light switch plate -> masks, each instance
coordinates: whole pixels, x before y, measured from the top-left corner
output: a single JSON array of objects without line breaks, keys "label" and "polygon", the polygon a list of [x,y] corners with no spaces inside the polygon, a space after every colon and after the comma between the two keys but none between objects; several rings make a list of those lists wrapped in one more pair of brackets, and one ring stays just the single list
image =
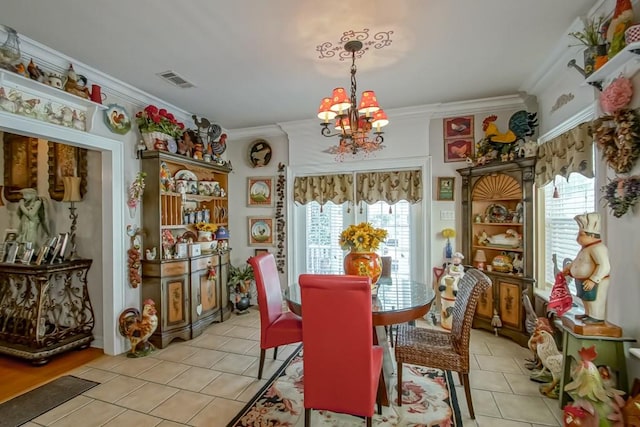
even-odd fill
[{"label": "light switch plate", "polygon": [[455,220],[455,211],[451,210],[441,210],[440,213],[440,220]]}]

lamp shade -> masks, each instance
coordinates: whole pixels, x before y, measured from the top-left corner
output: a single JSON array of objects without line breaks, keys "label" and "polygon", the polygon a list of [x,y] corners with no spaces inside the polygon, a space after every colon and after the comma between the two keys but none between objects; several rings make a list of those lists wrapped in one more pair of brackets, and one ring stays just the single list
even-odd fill
[{"label": "lamp shade", "polygon": [[340,114],[344,114],[351,106],[349,98],[344,88],[340,87],[333,90],[332,97],[332,101],[331,110]]},{"label": "lamp shade", "polygon": [[346,118],[338,119],[336,120],[335,129],[336,130],[340,131],[346,134],[349,134],[351,130],[350,121],[348,117],[344,117]]},{"label": "lamp shade", "polygon": [[216,239],[219,240],[225,240],[230,238],[229,232],[228,231],[224,226],[220,226],[216,231]]},{"label": "lamp shade", "polygon": [[82,200],[80,193],[80,189],[81,177],[76,177],[66,176],[62,178],[64,187],[63,202],[77,202]]},{"label": "lamp shade", "polygon": [[336,117],[337,113],[331,110],[332,102],[332,98],[326,97],[322,99],[320,106],[318,110],[318,118],[325,121],[325,123],[332,120]]},{"label": "lamp shade", "polygon": [[360,114],[364,114],[368,117],[380,109],[377,99],[374,92],[369,90],[362,93],[361,101],[360,101],[358,110]]},{"label": "lamp shade", "polygon": [[379,129],[389,124],[389,122],[388,118],[386,114],[383,109],[379,109],[373,113],[373,118],[372,125],[379,133]]},{"label": "lamp shade", "polygon": [[482,250],[476,250],[474,258],[474,266],[479,269],[483,270],[487,261],[486,255],[484,251]]}]

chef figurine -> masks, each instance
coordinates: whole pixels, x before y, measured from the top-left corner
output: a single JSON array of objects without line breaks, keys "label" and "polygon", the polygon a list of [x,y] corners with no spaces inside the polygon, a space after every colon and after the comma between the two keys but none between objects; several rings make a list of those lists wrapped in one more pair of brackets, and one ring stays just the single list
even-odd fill
[{"label": "chef figurine", "polygon": [[577,242],[581,245],[581,249],[572,263],[568,264],[563,270],[563,275],[569,275],[574,278],[578,297],[582,299],[585,311],[585,315],[577,315],[575,319],[579,319],[586,323],[601,323],[605,322],[606,306],[606,300],[609,283],[610,266],[607,249],[600,239],[601,219],[600,214],[593,212],[582,215],[578,215],[574,217],[579,227]]}]

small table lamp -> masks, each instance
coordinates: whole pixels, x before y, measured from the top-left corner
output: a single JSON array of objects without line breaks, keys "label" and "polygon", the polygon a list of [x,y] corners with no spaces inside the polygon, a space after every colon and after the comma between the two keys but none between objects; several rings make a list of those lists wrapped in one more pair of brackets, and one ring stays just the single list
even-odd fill
[{"label": "small table lamp", "polygon": [[475,267],[481,270],[485,270],[485,265],[487,261],[486,255],[484,251],[482,250],[476,250],[475,256],[473,260],[474,260],[474,263]]},{"label": "small table lamp", "polygon": [[70,232],[71,249],[70,258],[72,260],[76,259],[76,243],[75,241],[78,215],[76,212],[75,202],[78,202],[82,200],[80,193],[80,189],[81,177],[75,177],[65,176],[67,177],[62,177],[64,188],[63,202],[70,202],[70,215],[69,217],[72,221]]}]

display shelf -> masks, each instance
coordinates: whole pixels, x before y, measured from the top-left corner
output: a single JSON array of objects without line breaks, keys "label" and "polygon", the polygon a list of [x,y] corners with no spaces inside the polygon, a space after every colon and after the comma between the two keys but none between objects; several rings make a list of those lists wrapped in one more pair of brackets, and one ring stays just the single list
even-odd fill
[{"label": "display shelf", "polygon": [[478,226],[482,225],[483,226],[522,226],[524,225],[521,223],[504,223],[484,222],[475,222],[473,224]]},{"label": "display shelf", "polygon": [[476,245],[471,246],[475,249],[484,249],[500,251],[505,251],[522,253],[524,249],[520,248],[516,248],[502,247],[494,246]]},{"label": "display shelf", "polygon": [[[206,202],[218,200],[219,201],[228,201],[227,197],[220,197],[203,195],[189,194],[185,194],[184,197],[186,200],[202,202]],[[161,195],[178,196],[182,196],[182,194],[177,192],[162,192]]]},{"label": "display shelf", "polygon": [[94,102],[89,99],[83,98],[72,94],[61,89],[58,89],[37,81],[25,77],[18,74],[5,71],[0,71],[0,86],[11,83],[29,90],[41,93],[57,99],[66,104],[70,104],[78,106],[83,106],[87,108],[94,108],[104,110],[108,108],[107,106]]},{"label": "display shelf", "polygon": [[622,68],[623,67],[633,61],[638,68],[640,68],[640,42],[636,42],[628,45],[621,51],[612,58],[608,60],[605,64],[585,79],[585,83],[602,89],[602,84],[604,80],[619,73]]}]

